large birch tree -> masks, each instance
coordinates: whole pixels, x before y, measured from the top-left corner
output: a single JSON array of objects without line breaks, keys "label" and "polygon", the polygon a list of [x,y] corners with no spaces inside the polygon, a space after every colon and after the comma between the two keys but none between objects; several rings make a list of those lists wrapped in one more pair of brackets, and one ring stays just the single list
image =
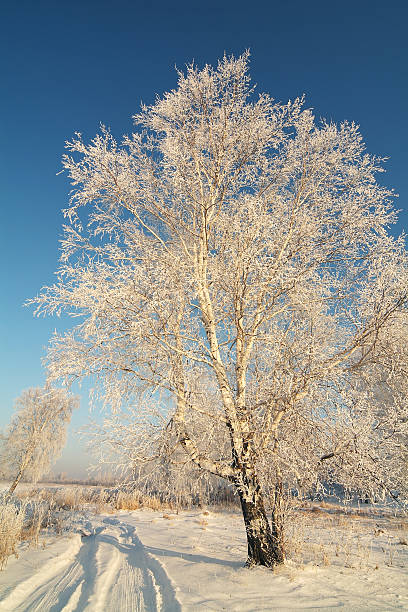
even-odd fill
[{"label": "large birch tree", "polygon": [[[281,105],[265,94],[256,96],[247,74],[248,56],[237,58],[224,58],[216,68],[189,66],[174,89],[135,116],[136,132],[118,143],[105,127],[88,145],[78,133],[68,145],[63,164],[73,185],[57,282],[36,299],[39,314],[66,311],[81,318],[71,332],[53,338],[49,355],[49,377],[69,382],[88,375],[97,377],[105,402],[114,408],[131,401],[140,407],[140,432],[159,426],[156,397],[164,408],[163,424],[171,429],[187,456],[196,466],[231,482],[240,498],[248,541],[248,564],[274,565],[283,562],[284,552],[278,500],[285,486],[335,480],[350,486],[389,487],[390,460],[394,462],[394,485],[403,486],[399,461],[405,451],[401,442],[407,417],[405,395],[395,382],[405,351],[386,346],[385,339],[405,325],[407,263],[403,239],[394,239],[387,230],[397,217],[392,206],[393,192],[375,181],[382,161],[367,154],[357,125],[316,122],[312,112],[303,108],[302,98]],[[267,517],[262,493],[263,475],[275,484],[272,520]]]}]

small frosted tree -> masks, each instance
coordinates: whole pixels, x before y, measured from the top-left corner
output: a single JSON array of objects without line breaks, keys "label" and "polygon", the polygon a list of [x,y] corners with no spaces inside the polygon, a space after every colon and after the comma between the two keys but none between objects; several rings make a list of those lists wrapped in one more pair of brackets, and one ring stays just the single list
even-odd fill
[{"label": "small frosted tree", "polygon": [[51,465],[59,456],[65,444],[67,426],[70,421],[73,409],[78,406],[78,399],[62,389],[46,388],[30,388],[24,391],[15,402],[15,413],[13,417],[3,440],[1,461],[7,474],[13,478],[7,497],[11,496],[23,476],[35,482],[49,470]]},{"label": "small frosted tree", "polygon": [[[300,99],[280,105],[264,94],[256,97],[247,73],[247,56],[222,59],[217,68],[189,66],[174,89],[135,116],[136,132],[119,144],[106,128],[87,145],[78,134],[70,143],[63,164],[73,184],[57,284],[44,290],[37,300],[38,312],[55,313],[65,310],[82,319],[72,331],[53,339],[49,355],[49,377],[69,382],[88,375],[95,375],[106,403],[114,407],[132,401],[140,413],[140,435],[149,435],[145,422],[158,426],[156,404],[161,400],[168,413],[162,422],[171,427],[181,448],[198,467],[227,480],[235,489],[241,502],[248,542],[248,564],[272,566],[283,561],[284,551],[279,499],[285,487],[316,485],[333,480],[351,487],[402,487],[400,464],[404,450],[401,446],[408,406],[395,378],[406,356],[384,341],[404,326],[407,298],[407,258],[403,239],[394,239],[387,230],[396,217],[392,204],[393,193],[375,181],[382,161],[367,154],[356,124],[317,122]],[[263,499],[266,477],[274,496],[272,519],[269,523]],[[377,400],[386,394],[388,399],[380,407]]]}]

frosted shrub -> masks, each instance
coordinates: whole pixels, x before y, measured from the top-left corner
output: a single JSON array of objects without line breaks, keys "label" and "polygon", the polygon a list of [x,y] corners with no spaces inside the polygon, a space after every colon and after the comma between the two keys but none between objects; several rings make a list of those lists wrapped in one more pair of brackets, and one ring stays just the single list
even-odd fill
[{"label": "frosted shrub", "polygon": [[0,570],[4,568],[9,557],[14,554],[18,558],[17,546],[19,542],[26,542],[30,546],[38,546],[41,531],[45,529],[50,528],[59,534],[72,528],[72,516],[70,512],[62,510],[57,506],[52,498],[47,500],[28,498],[22,500],[5,496],[0,498]]},{"label": "frosted shrub", "polygon": [[57,507],[67,510],[81,510],[85,502],[84,495],[84,488],[79,488],[71,487],[67,488],[60,489],[55,493],[54,498]]},{"label": "frosted shrub", "polygon": [[134,510],[141,508],[149,508],[154,510],[158,510],[171,504],[163,502],[155,495],[145,495],[137,491],[119,491],[115,501],[115,509]]},{"label": "frosted shrub", "polygon": [[13,502],[0,499],[0,569],[4,568],[9,557],[14,554],[17,558],[16,546],[20,539],[24,523],[25,509],[25,504],[17,505]]},{"label": "frosted shrub", "polygon": [[29,541],[30,545],[38,546],[39,540],[39,536],[41,529],[47,527],[51,519],[51,508],[48,502],[38,501],[32,501],[27,503],[24,514],[25,518],[21,533],[21,540]]}]

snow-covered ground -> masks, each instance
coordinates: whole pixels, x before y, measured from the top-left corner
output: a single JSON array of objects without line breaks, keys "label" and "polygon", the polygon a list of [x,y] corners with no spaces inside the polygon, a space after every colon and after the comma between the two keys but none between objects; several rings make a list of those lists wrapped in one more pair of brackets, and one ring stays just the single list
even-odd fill
[{"label": "snow-covered ground", "polygon": [[6,568],[0,575],[0,611],[101,611],[112,612],[133,611],[199,611],[326,610],[341,608],[348,611],[408,609],[408,547],[404,542],[407,534],[404,520],[381,516],[350,519],[341,515],[331,514],[324,510],[296,514],[288,547],[292,558],[286,566],[275,572],[262,568],[248,570],[243,567],[246,550],[245,536],[241,516],[234,512],[183,511],[179,514],[141,510],[79,519],[83,535],[79,534],[47,540],[45,548],[22,549],[19,559],[10,558]]}]

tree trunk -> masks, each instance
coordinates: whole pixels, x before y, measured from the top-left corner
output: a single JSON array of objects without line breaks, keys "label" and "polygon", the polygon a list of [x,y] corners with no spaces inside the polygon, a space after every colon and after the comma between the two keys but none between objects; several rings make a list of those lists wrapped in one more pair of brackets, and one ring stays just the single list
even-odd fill
[{"label": "tree trunk", "polygon": [[271,525],[273,540],[280,546],[282,558],[284,558],[284,514],[285,514],[283,485],[281,481],[278,481],[275,486],[272,502]]},{"label": "tree trunk", "polygon": [[284,553],[283,532],[274,522],[271,529],[265,510],[262,495],[260,491],[260,487],[255,476],[247,481],[246,492],[240,486],[238,489],[244,520],[246,530],[248,549],[247,567],[258,565],[269,567],[273,567],[284,562]]},{"label": "tree trunk", "polygon": [[6,496],[6,499],[9,499],[12,495],[17,486],[21,479],[23,474],[23,470],[20,470],[14,480]]}]

